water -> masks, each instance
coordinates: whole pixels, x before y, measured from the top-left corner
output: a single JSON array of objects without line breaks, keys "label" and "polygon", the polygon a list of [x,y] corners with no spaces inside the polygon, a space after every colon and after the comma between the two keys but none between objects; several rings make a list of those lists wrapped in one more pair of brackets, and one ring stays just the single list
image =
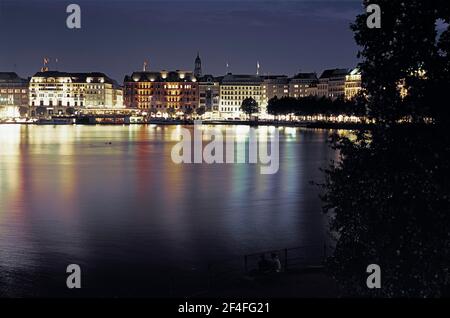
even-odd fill
[{"label": "water", "polygon": [[[322,245],[326,239],[326,221],[321,211],[319,189],[309,182],[322,180],[322,172],[318,170],[336,155],[326,144],[329,131],[294,128],[280,128],[280,169],[276,175],[261,175],[259,165],[238,164],[232,165],[177,165],[172,162],[170,152],[176,141],[172,138],[172,132],[180,127],[172,126],[40,126],[0,125],[0,295],[9,297],[42,296],[167,296],[185,273],[204,273],[208,263],[240,257],[247,253],[305,245]],[[82,267],[82,289],[74,291],[66,288],[66,266],[73,263]],[[246,127],[231,127],[237,134],[246,135]],[[274,129],[264,127],[259,130]]]}]

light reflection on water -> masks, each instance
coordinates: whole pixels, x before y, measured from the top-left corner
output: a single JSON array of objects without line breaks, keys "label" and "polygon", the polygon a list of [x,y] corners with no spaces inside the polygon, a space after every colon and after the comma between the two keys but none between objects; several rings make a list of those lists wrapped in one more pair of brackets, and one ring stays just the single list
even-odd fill
[{"label": "light reflection on water", "polygon": [[[81,265],[85,274],[87,295],[146,295],[161,290],[158,279],[169,273],[194,269],[203,270],[208,262],[237,257],[247,253],[305,245],[323,244],[325,237],[325,222],[320,207],[318,187],[310,185],[309,181],[322,181],[319,169],[335,156],[325,143],[328,131],[293,128],[261,127],[260,134],[280,129],[280,171],[274,175],[261,175],[258,165],[239,164],[217,165],[177,165],[171,162],[170,152],[175,142],[172,132],[182,127],[172,126],[34,126],[0,125],[0,296],[60,295],[65,293],[65,268],[70,262]],[[249,132],[245,126],[228,127],[238,135],[245,136]],[[115,278],[119,281],[115,285],[110,282]]]}]

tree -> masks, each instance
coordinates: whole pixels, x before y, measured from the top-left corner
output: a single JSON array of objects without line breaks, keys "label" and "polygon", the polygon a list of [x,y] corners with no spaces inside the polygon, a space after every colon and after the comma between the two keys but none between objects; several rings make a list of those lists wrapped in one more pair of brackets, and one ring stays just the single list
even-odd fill
[{"label": "tree", "polygon": [[67,115],[71,116],[75,114],[75,108],[73,107],[67,107],[66,112]]},{"label": "tree", "polygon": [[192,108],[187,108],[184,112],[184,117],[186,121],[187,117],[191,117],[191,116],[193,113],[194,112]]},{"label": "tree", "polygon": [[243,100],[241,105],[240,110],[246,114],[247,116],[251,117],[252,114],[257,113],[259,112],[259,108],[258,104],[255,99],[254,99],[250,97]]},{"label": "tree", "polygon": [[267,112],[272,115],[277,116],[279,115],[279,105],[279,100],[277,96],[275,96],[268,101]]},{"label": "tree", "polygon": [[150,108],[150,115],[156,115],[158,111],[156,107],[154,107],[154,106]]},{"label": "tree", "polygon": [[202,106],[195,109],[195,111],[196,115],[200,117],[204,115],[206,111],[205,107]]},{"label": "tree", "polygon": [[47,115],[47,108],[44,106],[38,106],[36,109],[36,114],[39,116],[43,116]]},{"label": "tree", "polygon": [[20,105],[19,110],[20,117],[26,117],[28,114],[29,108],[25,106],[21,106]]},{"label": "tree", "polygon": [[170,118],[171,118],[175,115],[176,111],[174,107],[169,107],[167,110],[167,112]]},{"label": "tree", "polygon": [[[325,211],[330,212],[332,233],[337,240],[333,256],[328,260],[328,268],[345,295],[396,297],[442,297],[448,289],[450,267],[450,186],[445,176],[450,175],[450,138],[446,130],[448,117],[444,95],[450,86],[448,26],[441,36],[437,39],[436,22],[439,18],[449,21],[448,7],[444,1],[428,2],[417,0],[405,1],[400,4],[396,1],[376,0],[382,9],[382,29],[369,29],[366,24],[368,14],[359,15],[352,26],[357,44],[362,48],[359,53],[363,82],[363,89],[367,97],[365,104],[367,115],[376,122],[370,131],[358,131],[355,139],[333,136],[333,146],[339,150],[340,158],[326,169],[323,198]],[[369,290],[366,285],[366,269],[369,264],[380,265],[382,273],[382,289]],[[403,80],[408,91],[406,99],[400,95],[399,84]],[[364,1],[365,6],[374,1]],[[428,124],[427,116],[433,118]]]}]

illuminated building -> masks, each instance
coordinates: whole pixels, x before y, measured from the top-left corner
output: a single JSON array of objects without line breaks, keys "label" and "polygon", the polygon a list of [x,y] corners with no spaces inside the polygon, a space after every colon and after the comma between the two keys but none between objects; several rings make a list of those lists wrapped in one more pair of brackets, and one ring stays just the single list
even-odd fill
[{"label": "illuminated building", "polygon": [[102,73],[72,73],[53,71],[37,72],[31,79],[29,89],[29,101],[32,115],[35,115],[38,107],[45,107],[47,115],[63,115],[74,110],[95,109],[119,109],[123,108],[123,95],[122,88],[113,80]]},{"label": "illuminated building", "polygon": [[199,95],[199,100],[198,107],[204,107],[205,111],[211,113],[212,117],[219,117],[220,95],[220,82],[222,79],[222,77],[215,77],[211,75],[206,75],[198,79]]},{"label": "illuminated building", "polygon": [[348,69],[328,69],[330,70],[325,70],[322,74],[319,79],[318,88],[318,97],[327,97],[333,99],[340,97],[345,97],[345,85],[346,77],[348,73]]},{"label": "illuminated building", "polygon": [[269,100],[275,97],[280,98],[289,96],[289,81],[287,76],[283,75],[268,75],[266,76],[261,76],[262,80],[261,103],[260,112],[263,114],[267,113],[267,107]]},{"label": "illuminated building", "polygon": [[299,98],[309,96],[314,96],[318,95],[317,88],[318,81],[316,73],[299,73],[293,77],[289,81],[289,97]]},{"label": "illuminated building", "polygon": [[21,108],[28,108],[28,80],[20,78],[16,73],[10,72],[0,72],[0,117],[19,117],[21,112]]},{"label": "illuminated building", "polygon": [[360,92],[361,88],[361,73],[358,68],[354,68],[356,69],[351,70],[349,74],[346,76],[345,85],[345,98],[347,99],[351,99],[353,98]]},{"label": "illuminated building", "polygon": [[240,108],[244,99],[249,98],[253,98],[261,107],[262,95],[262,86],[263,80],[261,77],[253,75],[234,75],[229,73],[223,77],[220,86],[220,103],[219,110],[223,118],[240,118],[242,114]]},{"label": "illuminated building", "polygon": [[173,71],[149,72],[145,71],[141,72],[135,72],[130,76],[125,76],[124,81],[124,85],[125,107],[139,109],[157,113],[161,115],[168,114],[171,108],[176,112],[184,112],[189,109],[194,111],[198,105],[198,83],[196,78],[192,72],[180,71]]}]

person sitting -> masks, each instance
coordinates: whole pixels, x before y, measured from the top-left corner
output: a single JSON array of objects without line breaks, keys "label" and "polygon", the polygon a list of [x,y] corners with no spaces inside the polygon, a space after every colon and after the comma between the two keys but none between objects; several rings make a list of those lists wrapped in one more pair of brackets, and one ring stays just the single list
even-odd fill
[{"label": "person sitting", "polygon": [[272,266],[271,266],[270,262],[266,259],[264,254],[262,254],[258,263],[258,271],[261,273],[266,273],[270,271]]},{"label": "person sitting", "polygon": [[277,254],[276,253],[272,253],[271,256],[272,270],[275,272],[281,272],[281,262]]}]

